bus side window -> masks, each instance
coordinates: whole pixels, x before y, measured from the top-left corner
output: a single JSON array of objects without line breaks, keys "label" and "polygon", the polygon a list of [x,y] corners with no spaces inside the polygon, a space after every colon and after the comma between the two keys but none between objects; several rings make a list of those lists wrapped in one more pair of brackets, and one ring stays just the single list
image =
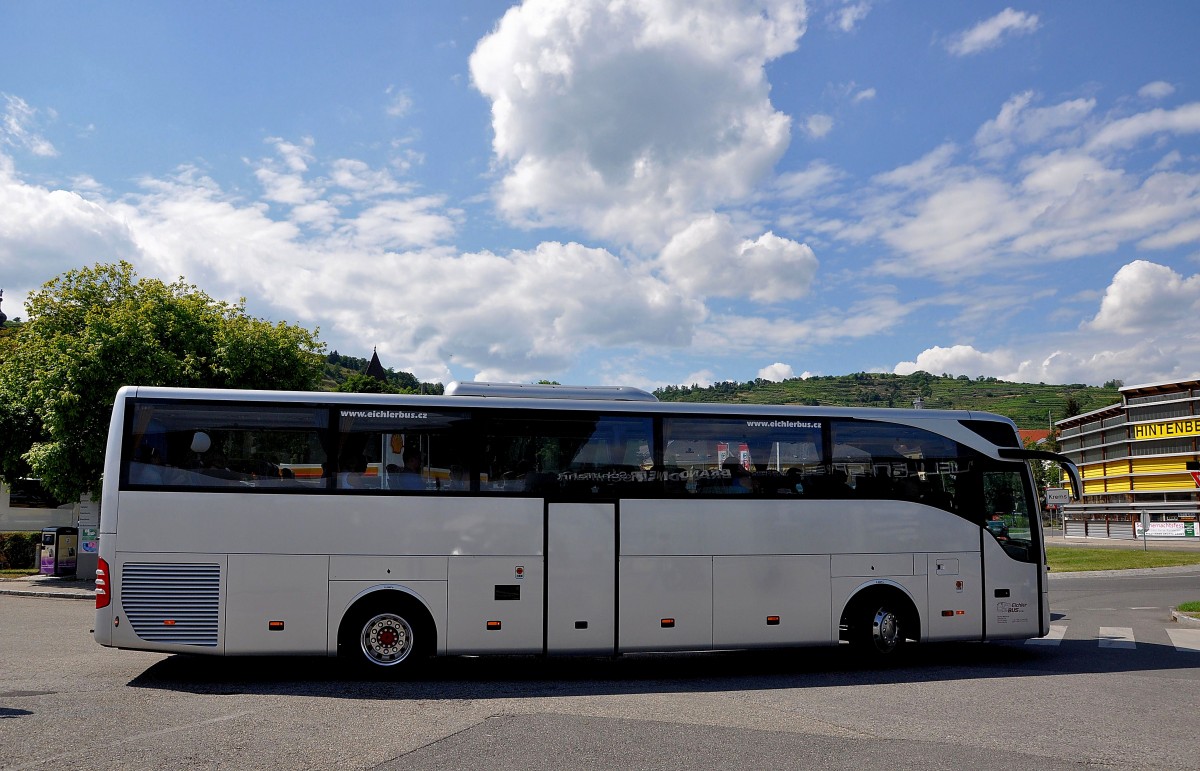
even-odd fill
[{"label": "bus side window", "polygon": [[127,483],[138,486],[163,486],[209,490],[238,489],[249,487],[317,486],[322,481],[322,468],[326,461],[321,432],[328,418],[325,410],[302,407],[251,408],[221,403],[202,405],[148,402],[135,404],[131,430],[125,441],[132,445],[128,456]]}]

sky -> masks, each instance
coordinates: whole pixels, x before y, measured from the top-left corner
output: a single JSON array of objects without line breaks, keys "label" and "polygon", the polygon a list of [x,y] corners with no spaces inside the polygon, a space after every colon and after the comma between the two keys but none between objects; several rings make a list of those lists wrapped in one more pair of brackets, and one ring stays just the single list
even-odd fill
[{"label": "sky", "polygon": [[1016,3],[877,0],[528,0],[524,2],[217,2],[0,3],[0,287],[7,316],[23,316],[27,293],[67,270],[127,259],[143,277],[184,278],[218,299],[244,299],[251,315],[316,328],[331,352],[369,357],[427,380],[555,381],[644,387],[874,372],[951,374],[1050,383],[1157,382],[1200,375],[1200,4],[1186,0],[1139,3],[1092,0]]}]

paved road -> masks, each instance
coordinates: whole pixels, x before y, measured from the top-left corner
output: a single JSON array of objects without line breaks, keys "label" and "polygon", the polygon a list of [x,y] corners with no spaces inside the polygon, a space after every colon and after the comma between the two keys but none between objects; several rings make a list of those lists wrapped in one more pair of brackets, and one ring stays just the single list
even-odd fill
[{"label": "paved road", "polygon": [[1055,577],[1051,584],[1056,626],[1066,628],[1056,644],[1014,642],[924,647],[901,668],[865,668],[843,649],[680,656],[635,656],[618,660],[458,659],[435,661],[423,675],[405,683],[350,679],[332,660],[195,658],[103,649],[90,639],[91,609],[86,602],[0,595],[0,768],[255,768],[320,769],[483,768],[492,769],[762,767],[846,769],[900,764],[914,769],[1076,769],[1088,765],[1175,769],[1197,766],[1195,696],[1200,686],[1200,652],[1177,640],[1167,607],[1181,598],[1200,597],[1200,568],[1140,575]]}]

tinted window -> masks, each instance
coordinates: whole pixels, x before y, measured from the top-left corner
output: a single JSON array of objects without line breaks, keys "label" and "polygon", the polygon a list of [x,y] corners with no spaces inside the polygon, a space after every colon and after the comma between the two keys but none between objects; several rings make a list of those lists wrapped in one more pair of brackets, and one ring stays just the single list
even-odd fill
[{"label": "tinted window", "polygon": [[316,408],[210,404],[206,405],[143,402],[135,404],[130,420],[124,475],[127,484],[134,486],[202,488],[221,487],[323,487],[327,456],[322,441],[328,411]]},{"label": "tinted window", "polygon": [[480,470],[480,489],[485,492],[520,493],[550,497],[586,498],[628,496],[636,497],[653,494],[662,487],[652,472],[654,450],[651,418],[635,417],[570,415],[562,416],[496,418],[489,421],[481,447]]},{"label": "tinted window", "polygon": [[339,429],[335,454],[337,460],[336,485],[338,489],[416,491],[451,493],[471,491],[473,482],[470,472],[471,440],[470,424],[466,413],[402,407],[339,408]]},{"label": "tinted window", "polygon": [[665,418],[663,422],[664,472],[670,491],[676,494],[723,494],[798,495],[802,489],[801,480],[807,476],[824,473],[823,456],[822,422],[816,420],[685,417],[681,418]]},{"label": "tinted window", "polygon": [[969,471],[974,452],[945,437],[914,427],[868,421],[835,421],[832,428],[832,465],[827,479],[822,481],[825,497],[852,497],[908,500],[957,512],[962,504],[961,476]]}]

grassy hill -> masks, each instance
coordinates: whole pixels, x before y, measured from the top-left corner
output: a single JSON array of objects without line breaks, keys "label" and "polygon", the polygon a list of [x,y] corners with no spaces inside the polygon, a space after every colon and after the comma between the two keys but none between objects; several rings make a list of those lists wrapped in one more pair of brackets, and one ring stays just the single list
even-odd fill
[{"label": "grassy hill", "polygon": [[[1116,386],[1095,387],[1082,384],[1056,385],[1007,382],[995,378],[939,376],[918,372],[905,376],[882,373],[858,373],[840,376],[823,376],[774,382],[760,379],[741,383],[727,381],[707,387],[691,386],[668,386],[654,392],[661,401],[744,403],[749,404],[799,404],[817,406],[855,406],[910,408],[919,395],[926,409],[954,409],[992,412],[1011,418],[1021,429],[1047,429],[1051,421],[1118,403],[1121,399]],[[365,371],[369,359],[340,355],[335,351],[326,357],[323,390],[334,390],[351,376]],[[411,373],[395,371],[388,367],[386,374],[392,390],[411,393],[442,393],[443,385],[439,383],[420,383]]]},{"label": "grassy hill", "polygon": [[[342,355],[335,350],[325,357],[323,378],[319,390],[328,391],[337,391],[338,387],[353,376],[365,373],[370,360],[366,358]],[[397,371],[388,366],[385,370],[388,387],[392,392],[407,393],[441,394],[445,387],[440,383],[421,383],[411,372]]]},{"label": "grassy hill", "polygon": [[911,408],[919,395],[926,409],[955,409],[993,412],[1011,418],[1022,429],[1048,429],[1050,421],[1117,403],[1121,400],[1116,386],[1097,387],[1080,384],[1059,385],[1016,383],[981,377],[973,380],[964,375],[955,377],[918,372],[907,376],[879,373],[857,373],[849,375],[799,378],[776,382],[759,380],[742,383],[726,382],[707,387],[669,386],[654,392],[663,401],[715,402]]}]

